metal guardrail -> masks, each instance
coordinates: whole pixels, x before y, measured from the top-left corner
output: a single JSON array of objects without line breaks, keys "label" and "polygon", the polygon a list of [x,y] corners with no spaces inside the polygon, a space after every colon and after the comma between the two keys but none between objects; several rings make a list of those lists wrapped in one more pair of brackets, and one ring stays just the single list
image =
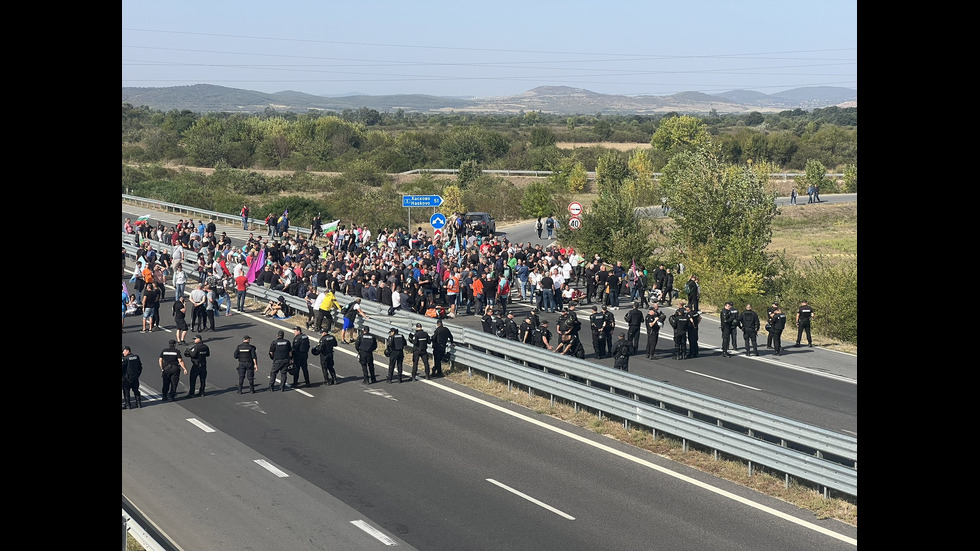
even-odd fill
[{"label": "metal guardrail", "polygon": [[[746,461],[774,469],[793,477],[857,497],[857,442],[856,438],[653,381],[622,371],[487,334],[480,330],[457,326],[444,319],[444,324],[452,330],[456,347],[448,353],[450,361],[570,402],[610,416],[650,428]],[[363,321],[382,341],[392,326],[407,334],[418,322],[431,334],[435,327],[435,319],[400,310],[388,318],[386,306],[362,300],[362,308],[373,318]],[[353,298],[338,292],[338,301],[345,304]]]},{"label": "metal guardrail", "polygon": [[[195,208],[167,202],[130,195],[122,194],[122,199],[134,205],[143,205],[154,208],[162,209],[169,212],[193,215],[193,218],[219,221],[237,227],[241,224],[241,216]],[[250,218],[249,225],[249,231],[263,232],[267,230],[263,218]],[[311,233],[309,228],[290,225],[289,230],[290,234],[300,233],[308,237]]]},{"label": "metal guardrail", "polygon": [[[667,385],[612,368],[490,335],[479,330],[458,326],[443,320],[453,333],[456,346],[448,353],[450,361],[573,403],[604,414],[675,436],[727,455],[745,460],[777,470],[791,477],[809,481],[857,497],[857,442],[856,438]],[[392,326],[408,334],[418,322],[431,334],[437,320],[399,309],[392,317],[387,315],[387,306],[362,299],[361,308],[373,318],[360,321],[382,340]],[[305,299],[252,284],[245,293],[255,299],[272,300],[281,295],[299,313],[308,312]],[[188,250],[184,271],[196,277],[197,253]],[[131,236],[123,233],[123,247],[134,257],[136,249]],[[354,298],[337,292],[338,303],[345,305]],[[154,241],[154,247],[170,246]]]}]

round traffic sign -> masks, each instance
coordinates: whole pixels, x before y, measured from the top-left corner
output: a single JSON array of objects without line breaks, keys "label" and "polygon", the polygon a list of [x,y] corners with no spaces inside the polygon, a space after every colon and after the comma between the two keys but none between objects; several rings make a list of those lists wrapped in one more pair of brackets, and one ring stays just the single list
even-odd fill
[{"label": "round traffic sign", "polygon": [[430,221],[431,226],[435,229],[440,229],[444,227],[447,221],[445,215],[440,213],[436,213],[431,216]]},{"label": "round traffic sign", "polygon": [[582,223],[581,219],[577,216],[572,216],[568,221],[569,229],[573,230],[577,230],[581,228],[581,223]]},{"label": "round traffic sign", "polygon": [[581,215],[583,208],[580,202],[573,202],[568,205],[568,210],[571,216],[576,217]]}]

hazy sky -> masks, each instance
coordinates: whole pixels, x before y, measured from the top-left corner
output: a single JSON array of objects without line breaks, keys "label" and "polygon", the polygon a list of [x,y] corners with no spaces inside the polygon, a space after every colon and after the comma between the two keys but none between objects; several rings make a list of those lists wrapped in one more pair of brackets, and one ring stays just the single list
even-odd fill
[{"label": "hazy sky", "polygon": [[163,87],[204,83],[265,92],[293,90],[319,95],[333,95],[357,92],[373,95],[415,93],[442,96],[501,96],[517,94],[538,86],[570,86],[607,94],[666,95],[684,91],[718,93],[741,88],[769,93],[805,86],[833,86],[857,89],[857,0],[788,1],[764,0],[610,1],[497,0],[481,2],[430,0],[297,1],[209,0],[122,0],[122,87]]}]

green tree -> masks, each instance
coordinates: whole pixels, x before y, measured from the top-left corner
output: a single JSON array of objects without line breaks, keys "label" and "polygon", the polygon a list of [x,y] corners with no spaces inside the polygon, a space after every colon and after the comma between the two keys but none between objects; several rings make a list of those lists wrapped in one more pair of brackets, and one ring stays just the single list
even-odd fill
[{"label": "green tree", "polygon": [[531,147],[540,147],[553,145],[557,142],[555,133],[550,128],[543,126],[536,126],[532,128],[530,135],[530,141]]},{"label": "green tree", "polygon": [[843,189],[842,191],[850,193],[857,193],[857,165],[846,165],[843,172]]},{"label": "green tree", "polygon": [[584,191],[588,181],[588,175],[583,163],[579,162],[575,162],[569,175],[567,189],[573,193],[580,193]]},{"label": "green tree", "polygon": [[461,213],[465,214],[467,210],[466,206],[463,202],[463,193],[461,188],[457,185],[451,184],[447,184],[443,189],[441,195],[444,201],[439,210],[448,216],[452,213]]},{"label": "green tree", "polygon": [[524,189],[524,193],[520,205],[520,212],[523,216],[531,218],[544,217],[554,213],[557,209],[555,198],[560,189],[559,185],[552,181],[535,181],[530,184]]},{"label": "green tree", "polygon": [[696,117],[686,115],[677,117],[664,118],[651,138],[651,146],[660,151],[675,152],[692,148],[705,147],[711,144],[711,138],[703,121]]},{"label": "green tree", "polygon": [[482,171],[476,160],[464,160],[459,166],[459,171],[457,181],[459,187],[463,189],[467,188],[470,183],[474,181],[482,175]]},{"label": "green tree", "polygon": [[836,186],[832,179],[827,175],[827,171],[823,163],[815,159],[811,159],[807,161],[805,171],[802,180],[802,185],[805,190],[811,185],[818,186],[821,192],[825,193],[833,191]]},{"label": "green tree", "polygon": [[703,148],[677,154],[664,168],[661,185],[671,207],[669,214],[672,221],[672,240],[691,253],[700,251],[722,271],[730,273],[753,271],[768,275],[772,272],[771,261],[764,251],[772,239],[772,221],[776,214],[775,192],[767,190],[767,179],[760,178],[758,173],[750,167],[721,164],[713,153]]},{"label": "green tree", "polygon": [[[630,172],[627,161],[615,154],[611,153],[599,157],[597,175],[598,197],[582,215],[581,229],[574,231],[567,231],[560,234],[563,243],[590,254],[597,253],[606,258],[633,259],[644,264],[652,251],[649,228],[639,220],[636,214],[635,196],[628,191]],[[565,208],[557,209],[560,227],[567,228],[568,215]]]}]

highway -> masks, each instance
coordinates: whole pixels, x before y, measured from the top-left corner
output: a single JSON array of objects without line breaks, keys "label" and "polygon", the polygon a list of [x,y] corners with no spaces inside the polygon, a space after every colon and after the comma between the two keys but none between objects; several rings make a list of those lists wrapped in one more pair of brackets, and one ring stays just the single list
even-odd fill
[{"label": "highway", "polygon": [[[376,549],[391,546],[421,549],[663,549],[704,548],[759,549],[844,549],[856,546],[857,528],[828,520],[612,440],[439,379],[401,384],[364,385],[350,346],[337,351],[338,386],[322,386],[316,357],[311,357],[313,387],[268,393],[268,345],[279,327],[259,315],[216,317],[218,332],[202,334],[212,350],[206,397],[186,399],[187,377],[183,375],[176,404],[159,400],[161,381],[156,359],[172,332],[140,334],[138,318],[128,319],[122,341],[144,358],[143,388],[151,397],[140,410],[123,411],[122,440],[123,493],[183,549]],[[700,392],[733,396],[738,403],[755,400],[778,410],[819,412],[828,423],[856,429],[856,380],[836,373],[848,368],[823,369],[745,358],[724,359],[707,354],[701,359],[683,362],[632,360],[631,371],[649,370],[649,376],[691,386]],[[238,395],[233,348],[247,332],[259,351],[258,393]],[[852,399],[852,421],[829,410]],[[379,380],[386,374],[384,357],[376,356]],[[162,315],[165,327],[173,328],[167,301]]]}]

